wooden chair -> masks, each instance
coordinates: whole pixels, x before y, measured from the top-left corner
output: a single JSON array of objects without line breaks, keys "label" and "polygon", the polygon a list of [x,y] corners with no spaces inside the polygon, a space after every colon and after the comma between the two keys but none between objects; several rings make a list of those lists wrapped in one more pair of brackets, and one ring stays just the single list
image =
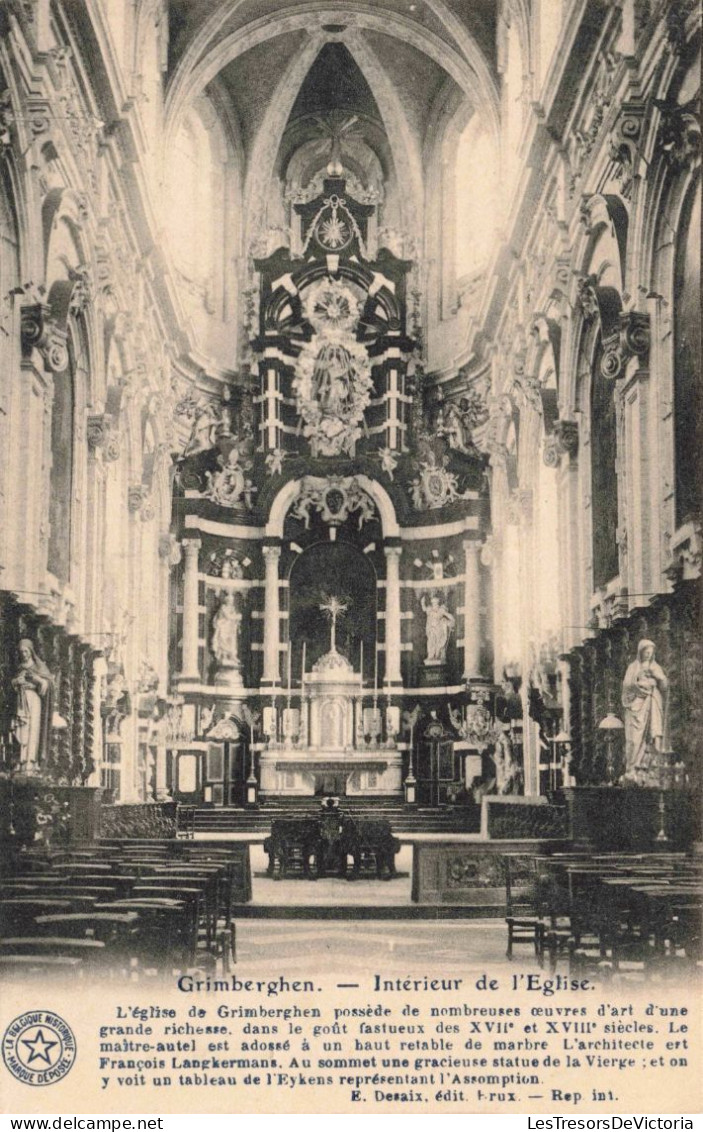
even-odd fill
[{"label": "wooden chair", "polygon": [[0,954],[0,978],[36,978],[45,981],[51,978],[60,978],[63,982],[68,977],[80,977],[84,969],[83,959],[77,956],[52,955]]},{"label": "wooden chair", "polygon": [[178,804],[176,808],[176,837],[188,840],[193,840],[196,808],[192,806]]},{"label": "wooden chair", "polygon": [[512,961],[514,945],[526,943],[532,946],[539,966],[543,967],[546,924],[539,889],[537,876],[533,868],[533,873],[527,884],[516,885],[517,874],[516,863],[509,855],[504,858],[505,866],[506,902],[506,924],[508,929],[507,958]]},{"label": "wooden chair", "polygon": [[72,957],[79,959],[84,966],[95,968],[105,955],[105,944],[98,940],[83,938],[32,935],[27,937],[11,937],[0,940],[0,956],[7,957],[11,956]]},{"label": "wooden chair", "polygon": [[34,934],[36,916],[66,913],[71,913],[72,905],[69,899],[42,898],[34,896],[13,898],[0,900],[0,937],[24,936]]},{"label": "wooden chair", "polygon": [[170,973],[173,969],[193,966],[197,950],[197,937],[194,932],[192,908],[182,901],[165,898],[139,896],[101,906],[102,911],[135,911],[139,915],[134,946],[137,959],[143,968]]}]

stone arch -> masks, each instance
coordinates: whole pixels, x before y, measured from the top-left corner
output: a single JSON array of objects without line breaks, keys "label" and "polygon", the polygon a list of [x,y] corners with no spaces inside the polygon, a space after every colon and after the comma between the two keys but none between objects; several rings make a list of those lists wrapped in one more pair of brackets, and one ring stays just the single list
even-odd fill
[{"label": "stone arch", "polygon": [[[184,106],[227,64],[251,48],[275,36],[300,29],[309,30],[312,14],[320,28],[293,62],[280,84],[257,136],[245,195],[250,208],[246,229],[250,241],[260,219],[262,203],[275,161],[275,155],[297,91],[321,45],[330,40],[330,35],[321,31],[324,22],[338,23],[340,16],[339,8],[328,11],[315,5],[300,5],[272,24],[269,19],[260,19],[222,39],[211,52],[206,52],[208,37],[204,34],[196,39],[200,46],[197,58],[188,54],[179,67],[168,91],[166,137],[167,146]],[[416,26],[413,21],[388,12],[378,13],[370,8],[356,8],[347,20],[351,30],[338,37],[347,43],[366,78],[383,116],[388,131],[396,169],[413,188],[415,217],[409,218],[415,232],[422,202],[422,169],[399,100],[368,46],[355,37],[354,30],[366,28],[395,36],[434,60],[473,101],[478,101],[496,125],[498,120],[498,101],[496,91],[483,58],[474,45],[469,64],[464,56],[435,35]],[[214,19],[213,29],[220,21]]]},{"label": "stone arch", "polygon": [[[356,478],[360,485],[373,500],[379,513],[384,538],[400,537],[400,530],[392,500],[383,486],[376,480],[360,473]],[[279,491],[272,503],[265,529],[265,536],[269,538],[282,538],[285,519],[299,490],[301,479],[294,478],[289,480]]]},{"label": "stone arch", "polygon": [[[299,90],[320,50],[331,36],[321,34],[311,39],[283,77],[268,108],[255,142],[244,192],[246,207],[245,238],[248,247],[260,229],[269,184],[274,170],[278,147]],[[410,187],[404,209],[403,220],[409,234],[418,234],[418,218],[422,211],[423,185],[420,156],[398,98],[372,50],[357,36],[349,33],[343,40],[367,81],[381,114],[388,137],[397,179]]]},{"label": "stone arch", "polygon": [[[302,28],[308,31],[313,21],[321,28],[325,23],[339,23],[342,15],[347,26],[367,27],[395,36],[429,56],[454,78],[460,87],[474,98],[478,93],[483,109],[492,117],[494,129],[499,122],[499,103],[497,90],[484,56],[466,29],[442,0],[431,0],[429,5],[447,29],[459,50],[410,19],[387,10],[378,13],[370,6],[355,5],[347,11],[342,4],[330,10],[319,4],[299,5],[280,17],[273,29],[269,16],[253,22],[229,36],[221,36],[222,29],[232,12],[232,7],[220,6],[206,22],[185,53],[172,79],[167,96],[168,133],[185,103],[200,89],[207,84],[222,67],[244,51],[278,34]],[[245,41],[235,52],[231,53],[237,41]],[[216,48],[208,53],[208,45],[217,41]]]},{"label": "stone arch", "polygon": [[98,330],[98,319],[93,297],[92,258],[83,229],[83,203],[80,195],[68,188],[54,188],[46,195],[42,203],[42,219],[46,286],[48,290],[47,302],[51,310],[51,317],[56,328],[65,332],[70,317],[80,324],[85,338],[87,355],[85,392],[81,409],[100,400],[104,362],[103,342]]}]

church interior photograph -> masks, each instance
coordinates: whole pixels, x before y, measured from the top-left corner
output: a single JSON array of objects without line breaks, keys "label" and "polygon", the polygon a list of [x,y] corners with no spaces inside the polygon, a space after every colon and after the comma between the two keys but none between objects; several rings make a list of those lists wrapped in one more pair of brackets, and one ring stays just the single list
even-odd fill
[{"label": "church interior photograph", "polygon": [[702,467],[700,272],[700,8],[696,0],[3,0],[0,20],[0,977],[86,978],[192,969],[211,971],[323,968],[403,970],[435,954],[449,971],[493,964],[640,982],[701,972],[703,664],[701,623]]}]

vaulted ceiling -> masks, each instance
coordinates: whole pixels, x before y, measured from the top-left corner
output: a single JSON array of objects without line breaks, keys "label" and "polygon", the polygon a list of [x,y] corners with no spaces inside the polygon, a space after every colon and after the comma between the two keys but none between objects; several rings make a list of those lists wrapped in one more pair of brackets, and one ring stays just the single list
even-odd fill
[{"label": "vaulted ceiling", "polygon": [[[369,123],[369,143],[383,162],[382,143],[372,141],[374,127],[421,158],[438,106],[464,97],[473,109],[495,120],[497,111],[496,40],[496,0],[376,0],[367,4],[328,0],[170,0],[170,46],[167,95],[170,128],[191,99],[213,85],[224,95],[239,133],[245,166],[260,158],[264,144],[277,146],[293,123],[332,110],[346,111]],[[279,134],[265,142],[261,131]],[[314,67],[314,82],[308,78]]]}]

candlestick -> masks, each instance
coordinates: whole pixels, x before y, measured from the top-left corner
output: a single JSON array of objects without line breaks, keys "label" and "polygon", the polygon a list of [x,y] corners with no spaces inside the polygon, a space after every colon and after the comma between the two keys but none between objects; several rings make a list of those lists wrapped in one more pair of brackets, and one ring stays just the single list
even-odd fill
[{"label": "candlestick", "polygon": [[305,677],[306,657],[306,641],[303,639],[302,648],[301,671],[301,700],[304,692]]},{"label": "candlestick", "polygon": [[378,698],[378,642],[375,643],[374,658],[374,696],[373,700],[374,710],[377,706]]},{"label": "candlestick", "polygon": [[291,706],[292,682],[292,671],[291,667],[292,655],[292,650],[290,638],[289,637],[288,645],[287,666],[288,670],[287,675],[288,676],[287,683],[287,706],[289,710]]},{"label": "candlestick", "polygon": [[364,656],[364,648],[363,637],[360,643],[360,685],[363,690],[364,678],[363,666]]}]

